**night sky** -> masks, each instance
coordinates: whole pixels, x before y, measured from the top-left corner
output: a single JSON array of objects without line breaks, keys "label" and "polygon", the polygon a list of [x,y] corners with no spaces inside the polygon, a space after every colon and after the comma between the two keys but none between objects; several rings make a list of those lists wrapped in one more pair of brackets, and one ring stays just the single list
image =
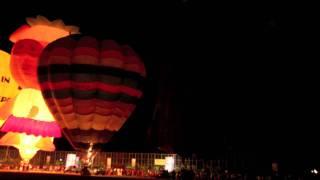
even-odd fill
[{"label": "night sky", "polygon": [[[307,46],[313,38],[314,15],[312,9],[306,13],[304,8],[298,5],[292,8],[287,4],[266,4],[258,5],[237,3],[209,4],[193,0],[164,2],[160,1],[122,1],[104,2],[91,0],[86,2],[75,2],[75,4],[63,4],[59,1],[36,3],[29,3],[24,10],[16,10],[13,5],[9,5],[11,13],[0,11],[0,48],[9,51],[11,45],[7,39],[8,35],[25,21],[25,17],[41,14],[52,20],[60,17],[67,24],[79,26],[82,33],[104,38],[114,39],[122,43],[128,43],[139,53],[146,64],[148,75],[145,86],[145,96],[139,103],[137,109],[121,130],[105,148],[105,150],[132,151],[154,151],[162,147],[170,147],[181,154],[190,155],[194,152],[198,157],[221,158],[229,154],[239,158],[260,160],[266,162],[273,160],[292,162],[298,164],[312,164],[320,159],[318,146],[319,128],[316,122],[319,118],[319,95],[318,83],[319,73],[315,58],[310,58]],[[57,148],[62,150],[71,148],[65,140],[56,140]]]}]

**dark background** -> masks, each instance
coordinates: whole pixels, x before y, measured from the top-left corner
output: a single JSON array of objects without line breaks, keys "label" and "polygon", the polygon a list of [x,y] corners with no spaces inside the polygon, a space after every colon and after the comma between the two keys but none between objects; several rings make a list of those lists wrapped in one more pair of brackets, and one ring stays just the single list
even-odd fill
[{"label": "dark background", "polygon": [[[145,87],[145,95],[132,116],[121,130],[105,148],[105,150],[130,151],[148,151],[173,150],[187,156],[193,155],[202,158],[226,158],[243,159],[269,168],[271,160],[277,160],[288,166],[295,168],[316,166],[319,159],[319,101],[319,69],[317,64],[318,58],[312,57],[310,53],[318,47],[314,44],[317,23],[315,6],[289,3],[263,3],[259,4],[245,3],[206,3],[194,0],[150,1],[92,1],[65,2],[61,1],[25,2],[11,3],[7,5],[8,9],[0,11],[0,48],[9,51],[12,44],[7,40],[8,35],[25,22],[25,17],[43,15],[52,20],[60,17],[67,24],[79,26],[82,33],[100,37],[114,39],[122,43],[128,43],[141,55],[147,67],[148,77]],[[57,150],[71,149],[64,139],[56,140]]]}]

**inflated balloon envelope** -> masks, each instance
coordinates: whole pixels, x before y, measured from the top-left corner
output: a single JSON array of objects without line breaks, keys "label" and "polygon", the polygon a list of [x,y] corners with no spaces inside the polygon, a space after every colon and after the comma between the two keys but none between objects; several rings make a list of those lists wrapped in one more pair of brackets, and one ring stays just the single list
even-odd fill
[{"label": "inflated balloon envelope", "polygon": [[48,20],[46,17],[39,15],[34,18],[30,17],[26,18],[27,24],[25,24],[19,27],[15,32],[11,34],[9,38],[11,42],[15,43],[23,39],[31,39],[41,43],[44,47],[45,46],[51,42],[60,38],[63,37],[73,34],[79,34],[79,28],[76,26],[65,25],[63,21],[61,19],[57,19],[52,21]]},{"label": "inflated balloon envelope", "polygon": [[[0,128],[4,122],[5,119],[9,117],[12,107],[12,102],[19,92],[20,89],[16,81],[13,79],[12,74],[10,70],[10,54],[9,54],[4,51],[0,50]],[[5,134],[0,131],[0,138]]]},{"label": "inflated balloon envelope", "polygon": [[65,25],[62,20],[58,19],[59,20],[50,21],[46,18],[42,16],[38,16],[35,18],[27,18],[27,24],[21,26],[14,32],[9,37],[10,41],[14,43],[11,55],[11,59],[14,59],[16,61],[11,61],[11,65],[10,63],[12,73],[15,79],[21,87],[26,88],[32,88],[39,89],[37,77],[37,71],[38,59],[44,47],[50,43],[60,38],[68,36],[71,34],[78,34],[79,32],[78,27],[74,26]]},{"label": "inflated balloon envelope", "polygon": [[11,100],[7,103],[13,102],[9,117],[5,121],[0,130],[7,133],[0,139],[0,145],[7,146],[13,146],[19,149],[19,153],[22,158],[25,162],[29,162],[32,157],[36,154],[38,150],[50,151],[54,151],[55,148],[52,142],[54,137],[61,137],[60,129],[57,124],[54,120],[49,110],[44,101],[40,90],[32,89],[33,88],[28,88],[20,91],[17,97],[12,102]]},{"label": "inflated balloon envelope", "polygon": [[50,44],[46,47],[41,55],[40,62],[38,68],[38,76],[42,93],[49,108],[62,129],[64,134],[73,147],[77,150],[88,150],[89,147],[96,149],[105,143],[109,142],[112,136],[121,128],[135,108],[137,102],[142,95],[142,83],[147,74],[143,63],[135,52],[128,45],[122,46],[111,40],[104,40],[100,41],[93,37],[76,35],[60,39]]},{"label": "inflated balloon envelope", "polygon": [[[17,83],[12,76],[12,74],[10,70],[10,54],[7,53],[1,50],[0,51],[0,110],[1,112],[1,108],[7,108],[5,107],[4,107],[8,100],[15,97],[18,93],[19,91],[19,87]],[[1,113],[0,115],[0,120],[1,118]]]},{"label": "inflated balloon envelope", "polygon": [[62,20],[58,20],[50,21],[46,18],[42,16],[38,16],[35,18],[27,18],[27,24],[22,25],[14,32],[9,37],[10,41],[14,43],[11,53],[11,57],[10,68],[12,76],[22,89],[14,100],[9,101],[5,109],[0,109],[0,115],[5,116],[6,122],[1,126],[1,131],[7,132],[0,140],[0,145],[13,146],[19,149],[19,153],[24,161],[27,162],[35,155],[38,150],[50,151],[54,151],[53,137],[61,137],[60,129],[56,123],[43,98],[38,83],[37,72],[37,68],[40,55],[44,47],[54,40],[73,34],[78,34],[78,27],[65,25]]}]

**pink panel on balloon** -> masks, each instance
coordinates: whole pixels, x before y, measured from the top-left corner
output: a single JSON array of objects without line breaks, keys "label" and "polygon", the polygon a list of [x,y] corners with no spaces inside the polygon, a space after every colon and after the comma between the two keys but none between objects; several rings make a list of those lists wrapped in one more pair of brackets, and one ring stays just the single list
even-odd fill
[{"label": "pink panel on balloon", "polygon": [[29,135],[32,135],[46,137],[61,137],[61,132],[59,127],[56,122],[50,122],[35,120],[27,118],[21,118],[11,115],[5,122],[2,127],[0,131],[5,132],[10,132],[25,133]]}]

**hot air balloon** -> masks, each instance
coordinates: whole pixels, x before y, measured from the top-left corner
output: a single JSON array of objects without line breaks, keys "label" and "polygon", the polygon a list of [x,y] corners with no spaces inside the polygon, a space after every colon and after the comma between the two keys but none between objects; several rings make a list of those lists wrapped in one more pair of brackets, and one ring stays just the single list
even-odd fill
[{"label": "hot air balloon", "polygon": [[38,16],[35,18],[27,18],[27,25],[23,25],[17,29],[14,33],[11,34],[9,38],[11,42],[15,43],[13,49],[15,50],[11,53],[12,55],[11,59],[16,59],[11,64],[11,71],[19,85],[25,88],[32,88],[39,89],[37,81],[37,74],[36,76],[37,68],[38,58],[44,47],[54,40],[67,36],[71,34],[76,34],[80,32],[76,26],[65,26],[62,20],[58,20],[50,21],[42,16]]},{"label": "hot air balloon", "polygon": [[76,150],[84,152],[89,149],[98,149],[105,143],[109,142],[112,136],[121,128],[135,108],[137,102],[142,95],[142,83],[147,74],[143,63],[135,52],[127,45],[120,45],[114,41],[110,40],[102,40],[100,41],[93,37],[76,35],[63,38],[49,44],[42,52],[38,69],[38,77],[42,93],[49,108],[70,143]]},{"label": "hot air balloon", "polygon": [[[19,91],[19,87],[15,80],[13,78],[10,69],[10,55],[4,51],[0,50],[0,128],[4,122],[4,121],[10,114],[10,110],[11,112],[13,98],[17,95]],[[1,137],[5,134],[1,132],[0,132],[0,137]]]},{"label": "hot air balloon", "polygon": [[51,21],[49,20],[45,17],[38,15],[38,16],[34,18],[28,17],[30,18],[26,18],[27,24],[25,24],[19,27],[15,32],[11,34],[9,38],[11,42],[15,43],[20,40],[23,39],[31,39],[41,43],[44,47],[45,46],[51,42],[60,38],[63,37],[73,34],[79,34],[79,28],[76,26],[65,25],[63,21],[60,19],[55,20]]},{"label": "hot air balloon", "polygon": [[[13,98],[17,95],[19,91],[19,87],[15,80],[13,78],[10,69],[10,55],[7,53],[1,50],[0,51],[0,112],[2,108],[6,108],[4,106],[9,99]],[[0,115],[0,120],[1,118],[1,113]],[[1,127],[1,123],[0,125]]]},{"label": "hot air balloon", "polygon": [[22,90],[15,99],[11,113],[11,114],[6,120],[1,129],[2,132],[8,132],[0,140],[0,145],[8,146],[12,146],[18,148],[20,155],[25,162],[29,162],[30,159],[35,155],[38,150],[50,151],[54,151],[55,148],[52,142],[54,137],[61,137],[60,129],[54,120],[43,99],[41,92],[38,90],[28,88]]},{"label": "hot air balloon", "polygon": [[73,34],[78,32],[78,28],[71,26],[65,26],[61,20],[50,21],[41,16],[34,18],[27,18],[28,25],[23,25],[10,36],[10,40],[15,43],[12,49],[11,63],[10,66],[13,77],[18,83],[23,88],[13,102],[11,113],[0,130],[8,133],[0,139],[0,145],[11,146],[18,148],[21,158],[27,163],[35,155],[38,150],[51,151],[55,150],[53,143],[53,137],[60,137],[61,135],[60,128],[56,123],[44,100],[38,84],[37,71],[37,67],[40,55],[44,47],[51,42],[59,38]]}]

